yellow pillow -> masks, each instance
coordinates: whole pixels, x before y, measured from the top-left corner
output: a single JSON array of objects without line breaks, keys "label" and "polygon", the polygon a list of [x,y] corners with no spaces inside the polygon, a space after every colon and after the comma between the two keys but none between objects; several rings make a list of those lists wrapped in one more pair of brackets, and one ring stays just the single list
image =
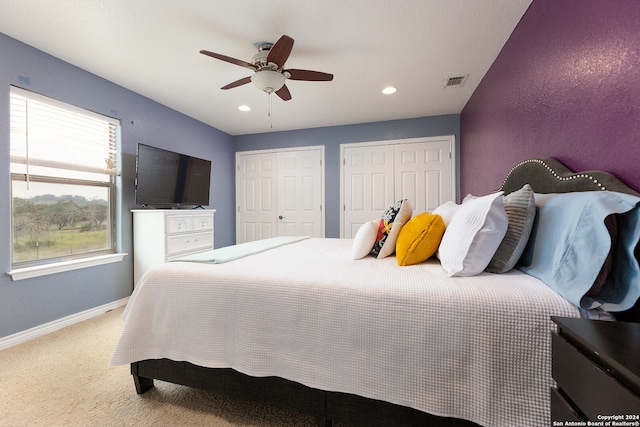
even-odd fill
[{"label": "yellow pillow", "polygon": [[400,231],[396,244],[396,254],[398,265],[403,266],[411,265],[419,263],[431,257],[438,249],[445,230],[445,224],[443,219],[440,215],[427,212],[423,212],[409,220]]}]

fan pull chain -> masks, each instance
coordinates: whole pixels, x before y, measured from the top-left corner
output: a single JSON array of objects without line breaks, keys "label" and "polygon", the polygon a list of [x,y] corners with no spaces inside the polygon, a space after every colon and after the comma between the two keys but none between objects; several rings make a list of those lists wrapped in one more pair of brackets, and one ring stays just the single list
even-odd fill
[{"label": "fan pull chain", "polygon": [[272,114],[272,91],[268,92],[268,115],[270,119],[270,128],[273,129]]}]

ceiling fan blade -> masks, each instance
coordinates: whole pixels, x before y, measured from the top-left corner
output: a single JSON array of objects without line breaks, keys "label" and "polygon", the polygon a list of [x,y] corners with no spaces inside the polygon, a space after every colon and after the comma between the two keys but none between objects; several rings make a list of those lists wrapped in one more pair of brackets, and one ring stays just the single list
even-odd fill
[{"label": "ceiling fan blade", "polygon": [[220,60],[233,64],[252,69],[252,70],[256,70],[256,67],[252,64],[248,62],[223,55],[205,50],[201,50],[200,53]]},{"label": "ceiling fan blade", "polygon": [[279,90],[275,92],[283,101],[287,101],[292,99],[291,95],[286,85],[283,85]]},{"label": "ceiling fan blade", "polygon": [[326,73],[317,71],[306,70],[296,69],[283,70],[289,73],[290,75],[289,79],[292,80],[317,81],[333,81],[333,74]]},{"label": "ceiling fan blade", "polygon": [[267,63],[272,62],[278,65],[279,69],[283,67],[291,52],[294,44],[294,39],[286,35],[284,35],[271,47],[267,56]]},{"label": "ceiling fan blade", "polygon": [[251,82],[251,77],[247,77],[243,78],[228,84],[220,88],[224,90],[229,89],[243,85]]}]

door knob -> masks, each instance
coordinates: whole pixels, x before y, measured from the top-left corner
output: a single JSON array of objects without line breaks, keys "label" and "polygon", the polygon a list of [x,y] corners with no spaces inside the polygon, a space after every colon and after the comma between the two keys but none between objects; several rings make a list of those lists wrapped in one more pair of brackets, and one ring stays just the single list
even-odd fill
[{"label": "door knob", "polygon": [[281,220],[284,219],[284,216],[280,215],[277,217]]}]

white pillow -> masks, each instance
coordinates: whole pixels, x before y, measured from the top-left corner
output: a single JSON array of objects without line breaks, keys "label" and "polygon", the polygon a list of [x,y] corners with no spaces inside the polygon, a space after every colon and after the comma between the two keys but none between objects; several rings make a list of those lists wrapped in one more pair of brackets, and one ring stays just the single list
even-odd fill
[{"label": "white pillow", "polygon": [[448,226],[455,214],[461,206],[457,204],[452,201],[449,201],[437,207],[432,213],[440,215],[443,219],[445,226]]},{"label": "white pillow", "polygon": [[505,235],[508,224],[508,219],[504,209],[502,196],[504,192],[499,192],[467,201],[459,207],[445,232],[439,248],[439,256],[442,265],[448,276],[471,276],[479,274],[486,268],[496,251]]},{"label": "white pillow", "polygon": [[363,258],[370,253],[375,243],[378,231],[380,219],[369,221],[360,226],[354,238],[352,249],[352,259],[359,259]]}]

